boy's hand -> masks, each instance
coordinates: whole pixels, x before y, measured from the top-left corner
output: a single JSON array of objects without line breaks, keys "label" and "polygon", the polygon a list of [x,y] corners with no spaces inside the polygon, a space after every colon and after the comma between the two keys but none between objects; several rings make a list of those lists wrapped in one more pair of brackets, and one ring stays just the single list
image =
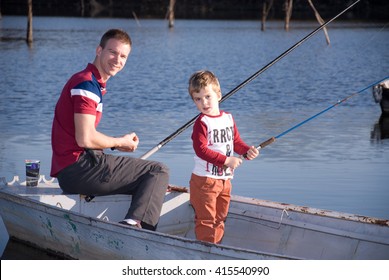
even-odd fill
[{"label": "boy's hand", "polygon": [[242,159],[238,157],[230,156],[232,157],[227,157],[224,163],[224,166],[231,168],[232,170],[236,168],[242,163]]},{"label": "boy's hand", "polygon": [[259,155],[259,151],[256,147],[252,146],[251,146],[249,150],[247,152],[245,156],[246,159],[250,160],[254,159]]}]

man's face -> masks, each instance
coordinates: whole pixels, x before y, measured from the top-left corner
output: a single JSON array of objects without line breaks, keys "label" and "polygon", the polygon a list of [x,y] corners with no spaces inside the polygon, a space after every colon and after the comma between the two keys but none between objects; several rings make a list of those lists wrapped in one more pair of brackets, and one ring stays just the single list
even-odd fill
[{"label": "man's face", "polygon": [[131,50],[130,45],[115,39],[109,39],[107,42],[105,47],[98,46],[96,51],[97,61],[97,67],[103,80],[106,81],[112,76],[116,75],[124,67]]}]

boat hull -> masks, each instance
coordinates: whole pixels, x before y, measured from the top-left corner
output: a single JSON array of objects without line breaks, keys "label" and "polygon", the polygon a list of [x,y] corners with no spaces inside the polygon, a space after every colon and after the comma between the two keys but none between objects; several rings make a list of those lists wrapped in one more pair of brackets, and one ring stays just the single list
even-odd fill
[{"label": "boat hull", "polygon": [[[57,206],[46,205],[33,199],[12,194],[0,192],[0,212],[10,236],[19,240],[69,259],[103,259],[107,260],[120,259],[218,259],[290,259],[287,257],[274,254],[243,249],[231,248],[227,246],[220,246],[174,235],[131,228],[109,221],[108,216],[113,217],[119,213],[112,211],[107,211],[105,217],[96,218],[64,209],[59,206],[69,200],[68,196],[63,195],[63,201],[59,194],[55,197],[58,201]],[[88,204],[79,195],[70,198],[70,202],[76,197],[80,200],[73,204],[87,212],[94,212],[96,209],[95,204],[101,204],[96,197],[93,203],[86,206],[82,203]],[[109,205],[125,202],[129,204],[129,199],[122,200],[127,196],[115,196]],[[104,206],[103,212],[111,207]]]},{"label": "boat hull", "polygon": [[261,259],[389,259],[389,221],[342,213],[249,198],[233,196],[226,224],[226,232],[221,245],[197,241],[194,234],[194,215],[187,192],[169,191],[166,195],[157,232],[127,227],[117,223],[123,218],[131,201],[131,196],[123,195],[96,197],[88,203],[82,195],[64,195],[57,184],[41,184],[37,187],[28,188],[21,184],[3,185],[0,189],[0,214],[10,236],[38,247],[73,259]]}]

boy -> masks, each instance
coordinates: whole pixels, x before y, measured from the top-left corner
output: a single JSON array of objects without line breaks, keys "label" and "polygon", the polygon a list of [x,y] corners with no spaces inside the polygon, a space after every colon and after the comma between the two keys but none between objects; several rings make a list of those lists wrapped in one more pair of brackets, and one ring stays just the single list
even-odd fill
[{"label": "boy", "polygon": [[230,181],[233,177],[233,172],[242,162],[242,158],[233,156],[233,152],[242,155],[251,160],[257,157],[259,152],[254,146],[250,147],[241,139],[237,128],[233,119],[232,115],[219,109],[219,102],[222,96],[219,82],[216,76],[210,71],[198,71],[190,77],[188,90],[192,99],[201,113],[195,122],[192,135],[193,147],[196,155],[194,156],[195,164],[190,181],[190,200],[195,212],[195,233],[198,240],[206,241],[216,243],[220,243],[224,234],[224,222],[227,216],[231,194],[231,183]]}]

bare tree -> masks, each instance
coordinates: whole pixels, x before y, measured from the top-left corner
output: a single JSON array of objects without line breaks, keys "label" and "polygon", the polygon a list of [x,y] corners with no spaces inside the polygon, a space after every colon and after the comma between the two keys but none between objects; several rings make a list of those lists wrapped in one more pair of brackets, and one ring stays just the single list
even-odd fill
[{"label": "bare tree", "polygon": [[170,0],[167,13],[166,17],[169,19],[169,28],[175,27],[174,26],[174,18],[175,20],[174,9],[176,0]]},{"label": "bare tree", "polygon": [[80,0],[81,12],[81,16],[84,17],[85,13],[85,0]]},{"label": "bare tree", "polygon": [[[290,26],[290,21],[292,13],[293,7],[293,0],[284,0],[285,19],[285,23],[284,27],[286,31],[288,31]],[[269,12],[273,4],[273,0],[263,0],[262,21],[261,30],[264,31],[265,29],[265,23]],[[313,10],[317,21],[318,21],[321,26],[325,23],[316,9],[312,1],[313,0],[307,0],[309,4]],[[328,46],[330,43],[330,41],[326,26],[322,28],[325,35]]]},{"label": "bare tree", "polygon": [[27,30],[27,36],[26,40],[29,45],[32,44],[33,40],[33,36],[32,21],[32,0],[27,0],[28,6],[28,13]]},{"label": "bare tree", "polygon": [[285,12],[285,25],[284,27],[287,32],[289,29],[290,18],[291,18],[293,7],[293,0],[285,0],[284,4]]},{"label": "bare tree", "polygon": [[[311,0],[308,0],[308,2],[313,10],[315,14],[315,16],[320,25],[324,24],[324,20],[323,20],[318,12],[314,6]],[[326,26],[325,28],[324,26],[323,31],[324,33],[326,38],[327,44],[330,45],[330,41],[329,36],[327,30]]]},{"label": "bare tree", "polygon": [[273,0],[264,0],[263,3],[262,15],[261,28],[262,31],[265,31],[265,23],[269,12],[273,4]]}]

